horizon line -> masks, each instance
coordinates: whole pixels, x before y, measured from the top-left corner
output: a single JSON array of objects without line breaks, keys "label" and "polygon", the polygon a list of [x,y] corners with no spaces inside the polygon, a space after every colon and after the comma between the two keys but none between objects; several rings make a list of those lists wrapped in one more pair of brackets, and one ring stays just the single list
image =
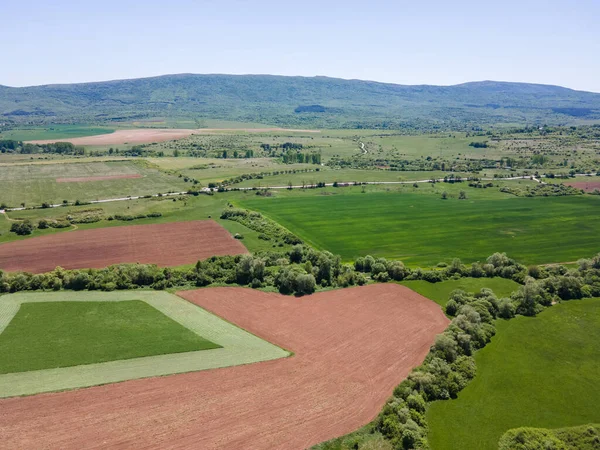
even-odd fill
[{"label": "horizon line", "polygon": [[120,78],[90,81],[38,84],[23,86],[12,86],[0,84],[0,87],[15,89],[23,89],[39,87],[45,87],[75,85],[109,83],[115,83],[127,81],[132,81],[155,78],[182,76],[219,76],[242,77],[268,77],[291,78],[324,78],[336,80],[350,81],[372,83],[387,85],[409,87],[456,87],[471,84],[493,83],[506,84],[517,84],[556,87],[573,91],[595,94],[600,94],[599,92],[572,88],[565,86],[554,84],[519,81],[508,81],[485,79],[487,80],[475,80],[452,84],[405,84],[364,79],[336,77],[325,75],[285,75],[261,73],[227,74],[229,73],[201,73],[184,72],[180,73],[170,73],[138,77],[124,78]]}]

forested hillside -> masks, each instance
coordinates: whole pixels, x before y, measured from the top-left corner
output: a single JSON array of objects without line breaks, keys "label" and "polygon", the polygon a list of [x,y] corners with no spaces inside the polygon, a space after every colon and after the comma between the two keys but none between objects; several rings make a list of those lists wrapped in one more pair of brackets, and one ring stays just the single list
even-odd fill
[{"label": "forested hillside", "polygon": [[485,81],[451,86],[410,86],[322,77],[292,77],[261,75],[203,75],[182,74],[139,79],[77,84],[52,85],[18,88],[0,86],[0,115],[8,122],[66,122],[70,121],[101,122],[160,117],[211,118],[296,126],[305,125],[324,127],[379,127],[383,128],[468,126],[499,123],[569,124],[581,119],[600,121],[600,94],[578,91],[555,86]]}]

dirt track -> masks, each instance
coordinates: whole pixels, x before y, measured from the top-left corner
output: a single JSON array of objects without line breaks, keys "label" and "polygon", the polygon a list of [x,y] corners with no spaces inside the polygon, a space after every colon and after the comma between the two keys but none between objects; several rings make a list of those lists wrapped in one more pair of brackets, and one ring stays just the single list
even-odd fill
[{"label": "dirt track", "polygon": [[198,260],[217,255],[232,255],[246,253],[246,248],[217,223],[211,220],[145,225],[122,226],[65,232],[0,244],[0,269],[7,271],[24,271],[39,273],[50,271],[59,266],[67,269],[86,268],[100,268],[119,263],[152,263],[162,266],[172,266],[194,263]]},{"label": "dirt track", "polygon": [[238,288],[215,288],[179,293],[184,297],[270,341],[295,352],[292,358],[243,366],[133,381],[68,392],[2,400],[0,404],[0,440],[6,448],[152,448],[303,449],[324,440],[350,432],[373,419],[398,383],[424,358],[435,336],[447,326],[448,320],[436,304],[402,286],[391,284],[381,284],[316,294],[310,297],[296,298]]}]

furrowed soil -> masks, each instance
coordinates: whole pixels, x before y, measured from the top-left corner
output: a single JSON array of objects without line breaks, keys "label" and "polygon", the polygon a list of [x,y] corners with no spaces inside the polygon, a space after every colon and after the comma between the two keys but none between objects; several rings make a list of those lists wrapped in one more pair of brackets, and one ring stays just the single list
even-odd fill
[{"label": "furrowed soil", "polygon": [[35,273],[49,272],[59,266],[66,269],[91,268],[100,268],[119,263],[136,263],[156,264],[160,266],[174,266],[193,263],[211,256],[243,254],[247,252],[246,248],[228,232],[214,221],[208,220],[146,225],[137,225],[74,231],[38,237],[6,243],[0,245],[0,269],[7,271],[25,271]]},{"label": "furrowed soil", "polygon": [[269,341],[294,352],[290,358],[242,366],[133,381],[66,392],[0,400],[0,438],[7,448],[55,448],[70,449],[102,447],[119,448],[154,448],[303,449],[317,443],[355,430],[375,417],[396,385],[425,357],[436,335],[445,329],[449,322],[437,304],[402,286],[391,284],[381,284],[320,293],[302,299],[241,288],[214,288],[180,292],[181,296]]},{"label": "furrowed soil", "polygon": [[565,183],[566,185],[579,189],[581,189],[588,193],[592,192],[595,190],[600,190],[600,181],[581,181],[579,182],[573,182]]}]

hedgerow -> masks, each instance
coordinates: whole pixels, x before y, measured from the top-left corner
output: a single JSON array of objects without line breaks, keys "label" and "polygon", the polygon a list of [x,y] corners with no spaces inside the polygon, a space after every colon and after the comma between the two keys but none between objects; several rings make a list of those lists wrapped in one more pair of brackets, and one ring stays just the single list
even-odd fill
[{"label": "hedgerow", "polygon": [[[550,268],[531,267],[523,280],[524,284],[508,298],[498,299],[490,289],[483,289],[474,295],[460,290],[453,291],[446,305],[446,313],[453,318],[448,328],[437,337],[422,365],[414,369],[404,381],[397,387],[379,415],[372,423],[355,433],[316,446],[323,450],[333,450],[370,448],[371,440],[380,440],[381,436],[395,449],[429,448],[427,440],[428,427],[424,416],[429,402],[454,398],[476,374],[476,366],[473,353],[487,345],[496,331],[494,323],[497,318],[511,319],[517,314],[534,315],[560,301],[600,295],[600,253],[591,259],[580,260],[578,269],[569,271],[561,266]],[[522,272],[520,266],[500,252],[488,257],[486,264],[481,267],[483,274],[517,275]],[[473,271],[455,260],[452,265],[443,271],[455,275]],[[501,448],[512,448],[513,435],[501,439]],[[368,257],[358,261],[358,267],[366,267],[375,260]],[[593,443],[600,442],[595,435]],[[538,279],[528,276],[534,273]]]},{"label": "hedgerow", "polygon": [[238,222],[255,231],[260,232],[264,241],[266,236],[271,240],[291,245],[302,244],[302,240],[274,221],[263,216],[261,213],[237,208],[230,208],[223,211],[220,217],[221,219],[232,220]]}]

